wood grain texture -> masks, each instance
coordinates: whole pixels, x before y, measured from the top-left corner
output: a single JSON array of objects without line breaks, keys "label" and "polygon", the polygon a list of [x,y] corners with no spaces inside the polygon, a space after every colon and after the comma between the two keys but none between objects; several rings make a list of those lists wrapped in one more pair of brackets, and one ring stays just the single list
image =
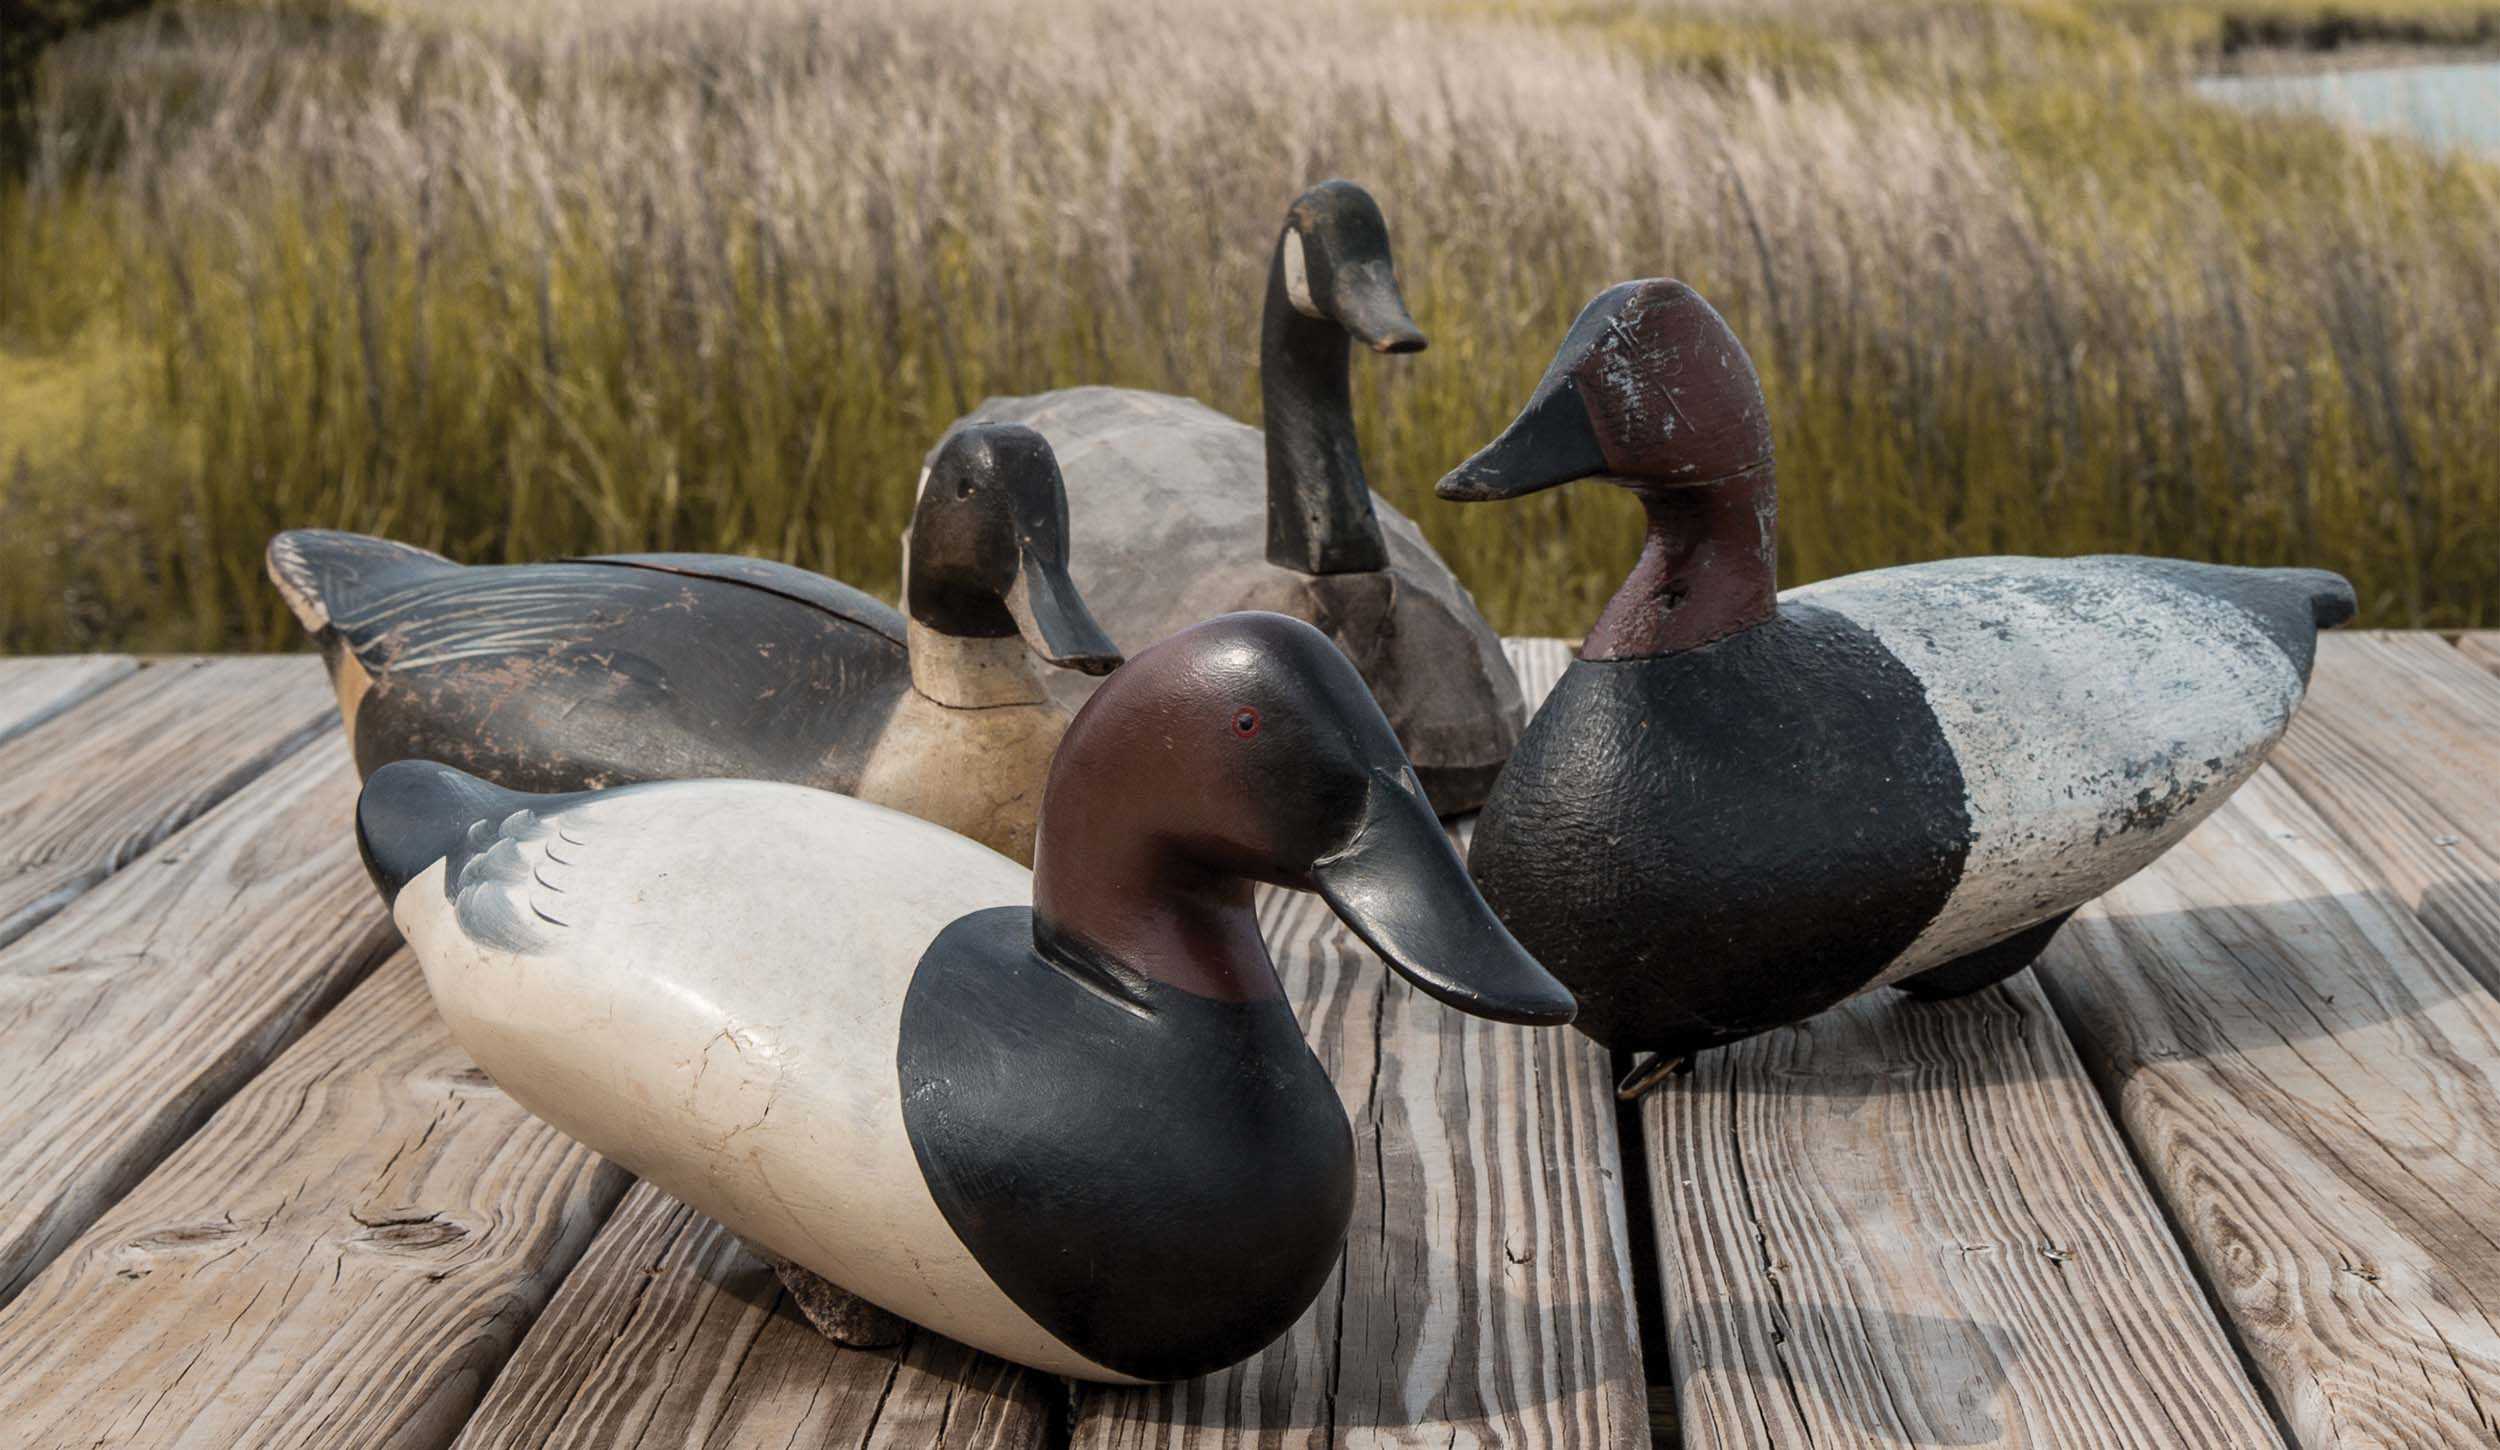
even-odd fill
[{"label": "wood grain texture", "polygon": [[633,1446],[641,1450],[719,1445],[890,1447],[895,1450],[1018,1450],[1043,1445],[1059,1383],[918,1330],[896,1350],[848,1351],[821,1337],[798,1316],[771,1270],[717,1223],[646,1184],[637,1184],[531,1331],[460,1438],[463,1450]]},{"label": "wood grain texture", "polygon": [[149,664],[82,704],[0,745],[0,946],[14,940],[320,733],[334,717],[330,692],[318,660],[306,656],[175,660]]},{"label": "wood grain texture", "polygon": [[0,658],[0,743],[66,711],[139,668],[136,658],[118,655],[67,655],[63,656],[25,656]]},{"label": "wood grain texture", "polygon": [[2500,1433],[2500,1248],[2491,1206],[2500,1200],[2500,1003],[2495,1003],[2280,776],[2266,770],[2165,859],[2081,913],[2036,967],[2298,1444],[2309,1447],[2488,1445]]},{"label": "wood grain texture", "polygon": [[2500,991],[2500,679],[2433,634],[2337,634],[2324,637],[2309,697],[2274,758],[2274,768],[2486,987]]},{"label": "wood grain texture", "polygon": [[[1627,1446],[1647,1443],[1647,1425],[1609,1062],[1577,1032],[1490,1024],[1440,1006],[1392,975],[1311,896],[1263,893],[1262,924],[1305,1031],[1340,1092],[1354,1125],[1359,1181],[1347,1256],[1311,1311],[1279,1342],[1235,1370],[1178,1385],[1136,1390],[1080,1388],[1073,1443],[1088,1447],[1321,1446],[1492,1441],[1515,1446]],[[1536,640],[1512,646],[1532,701],[1559,672],[1559,645]]]},{"label": "wood grain texture", "polygon": [[623,1192],[626,1176],[534,1119],[492,1086],[447,1039],[410,955],[395,954],[0,1312],[0,1421],[21,1443],[47,1445],[437,1446],[451,1440],[497,1369]]},{"label": "wood grain texture", "polygon": [[1878,992],[1792,1026],[1705,1055],[1642,1103],[1642,1122],[1683,1442],[1689,1447],[1822,1446],[2260,1447],[2281,1441],[2059,1025],[2027,972],[1971,998],[1933,1004]]},{"label": "wood grain texture", "polygon": [[2456,637],[2455,646],[2470,661],[2480,667],[2500,673],[2500,631],[2465,631]]},{"label": "wood grain texture", "polygon": [[154,852],[139,869],[124,871],[0,953],[0,1304],[5,1301],[396,945],[398,938],[359,864],[349,827],[357,781],[344,744],[335,734],[277,765]]}]

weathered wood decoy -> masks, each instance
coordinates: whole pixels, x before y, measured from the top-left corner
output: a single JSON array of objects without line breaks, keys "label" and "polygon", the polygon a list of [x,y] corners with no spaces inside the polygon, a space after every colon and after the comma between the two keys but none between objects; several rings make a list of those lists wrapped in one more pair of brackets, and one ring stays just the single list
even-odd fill
[{"label": "weathered wood decoy", "polygon": [[1528,730],[1478,824],[1470,864],[1487,897],[1524,944],[1580,996],[1583,1028],[1607,1043],[1676,1057],[1798,1019],[1881,984],[1933,997],[1976,991],[2028,965],[2074,909],[2156,858],[2253,773],[2287,726],[2307,684],[2317,633],[2354,613],[2352,587],[2324,570],[2234,568],[2143,557],[1971,558],[1872,571],[1775,594],[1773,463],[1767,409],[1749,357],[1717,312],[1682,283],[1657,280],[1615,286],[1584,309],[1518,420],[1438,485],[1448,500],[1500,500],[1587,477],[1633,489],[1649,519],[1640,558]]},{"label": "weathered wood decoy", "polygon": [[1003,425],[958,430],[931,461],[912,520],[905,583],[908,618],[850,586],[780,563],[730,556],[675,554],[612,556],[524,566],[464,567],[424,550],[365,536],[316,530],[280,533],[268,547],[268,572],[325,653],[361,772],[407,757],[443,761],[513,789],[565,792],[647,780],[723,777],[786,781],[855,795],[933,820],[1029,862],[1042,784],[1070,711],[1050,699],[1034,660],[1097,676],[1120,660],[1067,575],[1067,502],[1047,444],[1032,429]]},{"label": "weathered wood decoy", "polygon": [[552,797],[509,792],[432,762],[400,762],[373,775],[358,806],[358,840],[456,1038],[497,1083],[542,1117],[770,1251],[888,1310],[970,1344],[1052,1372],[1110,1381],[1186,1378],[1251,1355],[1300,1316],[1338,1262],[1356,1183],[1348,1119],[1281,991],[1252,907],[1254,881],[1314,891],[1392,967],[1455,1008],[1507,1022],[1566,1022],[1572,1002],[1484,906],[1361,679],[1319,632],[1283,616],[1244,614],[1203,623],[1143,652],[1108,680],[1066,735],[1050,774],[1039,858],[1032,873],[955,833],[854,799],[769,782],[671,782]]},{"label": "weathered wood decoy", "polygon": [[[1327,181],[1294,202],[1275,245],[1265,292],[1260,374],[1265,434],[1191,400],[1142,390],[1087,387],[985,401],[966,422],[1026,422],[1049,437],[1068,480],[1076,531],[1073,570],[1087,600],[1119,646],[1132,652],[1190,623],[1230,610],[1269,610],[1307,619],[1330,635],[1364,675],[1443,815],[1476,808],[1517,739],[1525,714],[1517,682],[1496,634],[1414,524],[1368,488],[1350,404],[1349,353],[1355,339],[1379,353],[1410,353],[1426,346],[1398,290],[1385,222],[1371,195],[1350,182]],[[1092,687],[1087,680],[1060,676],[1051,687],[1072,704]]]}]

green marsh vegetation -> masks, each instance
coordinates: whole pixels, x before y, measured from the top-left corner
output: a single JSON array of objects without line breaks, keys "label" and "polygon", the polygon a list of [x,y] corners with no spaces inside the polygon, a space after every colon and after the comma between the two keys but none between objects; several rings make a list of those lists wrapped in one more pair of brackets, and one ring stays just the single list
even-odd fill
[{"label": "green marsh vegetation", "polygon": [[1579,631],[1635,552],[1638,510],[1612,489],[1571,488],[1498,509],[1433,503],[1431,482],[1509,418],[1582,301],[1615,279],[1671,272],[1711,296],[1751,345],[1777,418],[1787,581],[1954,553],[2132,551],[2343,569],[2380,626],[2500,623],[2500,166],[2196,102],[2182,83],[2232,38],[2362,24],[2404,39],[2492,40],[2493,14],[2439,0],[2370,0],[2326,18],[2287,0],[1590,0],[1284,0],[1254,8],[1101,0],[706,0],[699,4],[406,0],[370,8],[193,0],[68,42],[41,69],[31,156],[0,188],[0,649],[283,647],[299,636],[259,573],[265,536],[297,523],[380,531],[477,562],[659,547],[775,554],[889,594],[920,457],[981,396],[1099,380],[1192,394],[1255,421],[1257,297],[1281,208],[1311,179],[1354,176],[1382,198],[1429,353],[1355,363],[1373,481],[1420,520],[1506,630]]}]

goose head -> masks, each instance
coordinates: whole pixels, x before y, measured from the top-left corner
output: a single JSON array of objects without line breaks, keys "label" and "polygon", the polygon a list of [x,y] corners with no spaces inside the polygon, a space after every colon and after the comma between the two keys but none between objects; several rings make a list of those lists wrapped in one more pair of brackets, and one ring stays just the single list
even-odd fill
[{"label": "goose head", "polygon": [[963,640],[1001,640],[1020,635],[1032,654],[1055,666],[1103,676],[1121,664],[1120,652],[1088,611],[1068,571],[1069,505],[1054,454],[1040,432],[1019,424],[984,424],[959,428],[943,442],[922,480],[906,544],[904,572],[907,611],[913,623],[939,636]]},{"label": "goose head", "polygon": [[1480,897],[1383,715],[1352,665],[1318,629],[1283,615],[1244,612],[1205,621],[1142,651],[1098,690],[1070,726],[1047,783],[1033,889],[1037,943],[1208,997],[1240,1001],[1280,994],[1250,903],[1253,882],[1314,892],[1392,967],[1433,997],[1474,1015],[1521,1023],[1566,1023],[1576,1010],[1572,995],[1519,945]]},{"label": "goose head", "polygon": [[1332,323],[1375,352],[1390,354],[1422,351],[1428,342],[1408,312],[1396,277],[1385,218],[1367,190],[1347,180],[1330,180],[1312,187],[1292,204],[1276,246],[1275,277],[1287,304],[1302,317]]},{"label": "goose head", "polygon": [[1667,278],[1622,283],[1601,293],[1581,311],[1520,415],[1499,435],[1441,480],[1435,492],[1446,501],[1471,502],[1514,498],[1583,478],[1600,477],[1642,491],[1698,488],[1745,479],[1767,470],[1773,456],[1767,406],[1750,357],[1720,314],[1687,285]]}]

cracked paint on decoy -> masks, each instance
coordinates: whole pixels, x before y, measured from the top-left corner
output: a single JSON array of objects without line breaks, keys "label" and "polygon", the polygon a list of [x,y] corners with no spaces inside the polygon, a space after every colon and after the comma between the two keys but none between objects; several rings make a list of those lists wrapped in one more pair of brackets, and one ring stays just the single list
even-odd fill
[{"label": "cracked paint on decoy", "polygon": [[1340,1262],[1354,1197],[1353,1137],[1341,1100],[1306,1043],[1258,929],[1254,884],[1314,891],[1393,969],[1454,1008],[1503,1022],[1567,1022],[1573,1003],[1486,908],[1372,698],[1340,652],[1300,621],[1250,613],[1205,622],[1139,654],[1092,698],[1059,747],[1034,871],[935,825],[848,797],[777,783],[693,780],[553,796],[512,793],[440,764],[401,761],[373,774],[358,804],[358,843],[456,1039],[508,1093],[538,1115],[777,1256],[906,1319],[1047,1372],[1114,1382],[1187,1378],[1255,1354],[1303,1314]]},{"label": "cracked paint on decoy", "polygon": [[268,547],[268,572],[328,660],[360,772],[400,759],[435,759],[517,790],[559,792],[662,779],[729,777],[787,781],[861,796],[936,821],[1028,862],[1048,763],[1072,711],[1051,699],[1038,663],[1099,676],[1119,660],[1067,575],[1067,500],[1047,443],[1030,429],[1007,425],[958,431],[931,461],[910,526],[919,559],[905,573],[907,616],[844,584],[780,563],[732,556],[653,553],[502,567],[463,567],[430,552],[370,536],[307,530],[279,534]]},{"label": "cracked paint on decoy", "polygon": [[1683,284],[1658,279],[1610,288],[1585,308],[1517,421],[1438,486],[1453,501],[1499,500],[1589,477],[1633,489],[1648,515],[1641,556],[1526,733],[1479,820],[1470,867],[1503,920],[1582,1000],[1581,1027],[1607,1044],[1679,1056],[1802,1018],[1879,985],[1942,997],[1984,988],[2031,963],[2072,911],[2155,859],[2248,779],[2280,737],[2304,693],[2319,629],[2342,623],[2355,608],[2349,584],[2324,570],[2238,568],[2138,557],[1957,559],[1851,575],[1780,594],[1775,584],[1775,475],[1767,410],[1749,356],[1718,314]]},{"label": "cracked paint on decoy", "polygon": [[[964,422],[1026,422],[1049,437],[1067,477],[1076,532],[1074,575],[1114,640],[1132,652],[1190,623],[1233,610],[1278,611],[1316,624],[1347,654],[1370,685],[1443,815],[1475,809],[1515,742],[1526,717],[1516,678],[1496,635],[1415,524],[1368,487],[1350,404],[1350,352],[1354,342],[1386,355],[1425,347],[1399,291],[1384,218],[1362,187],[1331,180],[1296,199],[1277,238],[1266,283],[1261,341],[1262,433],[1192,400],[1142,390],[1089,387],[984,401]],[[1092,682],[1064,675],[1050,682],[1060,699],[1080,702]]]}]

